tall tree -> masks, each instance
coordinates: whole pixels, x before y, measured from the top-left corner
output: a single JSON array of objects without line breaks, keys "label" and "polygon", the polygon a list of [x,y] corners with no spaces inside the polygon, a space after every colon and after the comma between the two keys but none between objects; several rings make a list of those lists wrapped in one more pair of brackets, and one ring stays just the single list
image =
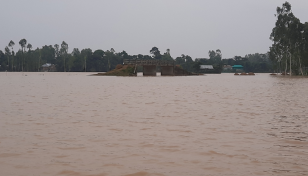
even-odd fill
[{"label": "tall tree", "polygon": [[112,47],[110,50],[110,52],[115,53],[115,51]]},{"label": "tall tree", "polygon": [[210,60],[209,58],[209,63],[213,65],[213,64],[220,65],[222,57],[222,54],[220,49],[215,50],[217,51],[212,50],[211,49],[208,53]]},{"label": "tall tree", "polygon": [[66,72],[66,64],[65,64],[68,51],[68,45],[64,40],[61,45],[61,47],[60,51],[62,54],[64,61],[64,72]]},{"label": "tall tree", "polygon": [[[285,2],[281,7],[277,7],[275,16],[277,17],[277,20],[270,36],[270,38],[274,43],[270,50],[270,56],[272,60],[274,59],[278,62],[281,62],[281,57],[285,65],[285,72],[287,71],[288,63],[289,62],[290,77],[293,73],[298,74],[299,70],[300,70],[302,74],[301,56],[304,50],[302,50],[304,41],[303,38],[304,29],[304,25],[300,23],[299,19],[294,16],[291,9],[291,5],[289,2]],[[277,58],[272,58],[276,56]],[[282,57],[278,56],[282,55]]]},{"label": "tall tree", "polygon": [[60,55],[59,45],[57,44],[54,45],[55,52],[55,56],[57,59]]},{"label": "tall tree", "polygon": [[87,69],[87,61],[92,55],[92,51],[89,47],[88,49],[85,49],[81,50],[81,56],[82,56],[84,60],[84,64],[83,68],[86,73]]},{"label": "tall tree", "polygon": [[8,45],[10,47],[11,47],[12,52],[11,61],[11,71],[13,71],[14,65],[14,53],[13,46],[15,45],[14,41],[11,40]]},{"label": "tall tree", "polygon": [[170,55],[170,50],[169,47],[166,51],[166,54]]},{"label": "tall tree", "polygon": [[26,63],[27,69],[28,72],[29,70],[29,62],[32,62],[29,60],[33,59],[31,56],[31,52],[32,46],[29,42],[26,47],[27,47],[28,50]]},{"label": "tall tree", "polygon": [[32,46],[29,42],[27,46],[28,52],[32,49]]},{"label": "tall tree", "polygon": [[5,63],[6,61],[4,53],[0,50],[0,71],[4,71],[5,70],[5,66],[6,64]]},{"label": "tall tree", "polygon": [[7,63],[6,65],[7,69],[6,67],[7,71],[9,67],[9,59],[11,55],[11,52],[8,46],[6,46],[5,49],[5,54],[7,58]]},{"label": "tall tree", "polygon": [[37,71],[39,72],[41,67],[41,49],[39,49],[38,46],[36,50],[38,54],[38,66],[37,69],[38,67]]},{"label": "tall tree", "polygon": [[161,55],[159,49],[156,47],[152,47],[152,50],[151,48],[150,52],[153,56],[153,58],[157,59],[161,59]]},{"label": "tall tree", "polygon": [[166,53],[163,54],[161,59],[163,60],[174,61],[170,54],[170,49],[168,49],[167,48]]},{"label": "tall tree", "polygon": [[19,42],[20,45],[22,49],[22,70],[23,72],[24,60],[24,50],[27,43],[27,40],[25,39],[21,39]]}]

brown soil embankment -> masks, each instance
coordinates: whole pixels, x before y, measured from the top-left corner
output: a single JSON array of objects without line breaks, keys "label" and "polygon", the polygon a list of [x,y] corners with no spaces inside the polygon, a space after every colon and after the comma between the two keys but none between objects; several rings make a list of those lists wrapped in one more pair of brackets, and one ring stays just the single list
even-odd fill
[{"label": "brown soil embankment", "polygon": [[135,69],[133,65],[120,65],[120,64],[116,66],[116,68],[110,71],[105,73],[101,73],[93,74],[93,76],[136,76],[136,73],[134,73]]},{"label": "brown soil embankment", "polygon": [[[121,64],[117,65],[115,69],[105,73],[101,73],[93,74],[93,76],[137,76],[136,72],[135,71],[135,66],[133,65],[119,65]],[[178,66],[175,66],[174,69],[174,76],[186,76],[197,75],[201,75],[203,74],[198,74],[189,72],[183,69]]]}]

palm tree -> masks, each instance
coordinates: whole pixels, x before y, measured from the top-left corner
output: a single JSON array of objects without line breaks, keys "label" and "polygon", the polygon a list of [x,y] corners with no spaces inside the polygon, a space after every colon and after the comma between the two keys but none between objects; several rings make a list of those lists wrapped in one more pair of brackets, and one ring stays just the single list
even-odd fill
[{"label": "palm tree", "polygon": [[6,55],[8,60],[7,63],[7,68],[9,68],[9,60],[11,53],[11,52],[8,46],[6,46],[5,49],[5,55]]},{"label": "palm tree", "polygon": [[28,52],[32,49],[32,45],[29,43],[28,42],[27,49],[28,47]]},{"label": "palm tree", "polygon": [[[28,62],[31,57],[31,52],[32,46],[29,42],[27,46],[28,52],[28,58],[27,60]],[[28,66],[29,66],[27,62],[27,72],[28,70]]]},{"label": "palm tree", "polygon": [[13,50],[13,47],[15,44],[12,40],[10,41],[8,46],[12,48]]},{"label": "palm tree", "polygon": [[27,40],[25,39],[21,39],[19,42],[20,45],[22,49],[22,53],[23,57],[22,62],[22,72],[23,70],[24,56],[24,49],[27,43]]},{"label": "palm tree", "polygon": [[166,52],[169,56],[170,54],[170,49],[167,49]]},{"label": "palm tree", "polygon": [[64,40],[61,45],[61,52],[63,53],[64,57],[64,72],[66,72],[65,60],[67,55],[68,49],[68,45]]},{"label": "palm tree", "polygon": [[14,55],[13,46],[16,44],[11,40],[8,45],[10,48],[11,46],[12,53],[11,66],[11,71],[13,71],[14,63]]},{"label": "palm tree", "polygon": [[110,52],[115,53],[115,51],[112,47],[110,50]]}]

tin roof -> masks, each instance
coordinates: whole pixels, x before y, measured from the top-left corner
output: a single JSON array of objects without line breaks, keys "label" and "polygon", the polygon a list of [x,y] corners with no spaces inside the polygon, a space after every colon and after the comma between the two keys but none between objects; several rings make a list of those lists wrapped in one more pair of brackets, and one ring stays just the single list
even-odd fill
[{"label": "tin roof", "polygon": [[42,67],[49,67],[53,64],[49,63],[45,63],[47,64],[43,64]]},{"label": "tin roof", "polygon": [[232,66],[232,68],[243,68],[243,66],[241,65],[236,65]]},{"label": "tin roof", "polygon": [[200,69],[214,69],[212,65],[200,65]]}]

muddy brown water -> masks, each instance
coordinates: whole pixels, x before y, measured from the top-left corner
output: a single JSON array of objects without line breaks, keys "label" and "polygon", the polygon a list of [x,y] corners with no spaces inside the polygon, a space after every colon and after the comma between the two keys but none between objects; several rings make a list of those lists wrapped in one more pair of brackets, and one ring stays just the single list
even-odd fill
[{"label": "muddy brown water", "polygon": [[104,77],[86,76],[90,73],[2,73],[0,75],[0,176],[147,176],[201,176],[205,175],[216,176],[224,175],[233,176],[259,175],[263,176],[272,175],[308,175],[308,97],[307,93],[308,78],[273,76],[266,74],[257,74],[253,76],[236,76],[229,74],[183,77]]}]

